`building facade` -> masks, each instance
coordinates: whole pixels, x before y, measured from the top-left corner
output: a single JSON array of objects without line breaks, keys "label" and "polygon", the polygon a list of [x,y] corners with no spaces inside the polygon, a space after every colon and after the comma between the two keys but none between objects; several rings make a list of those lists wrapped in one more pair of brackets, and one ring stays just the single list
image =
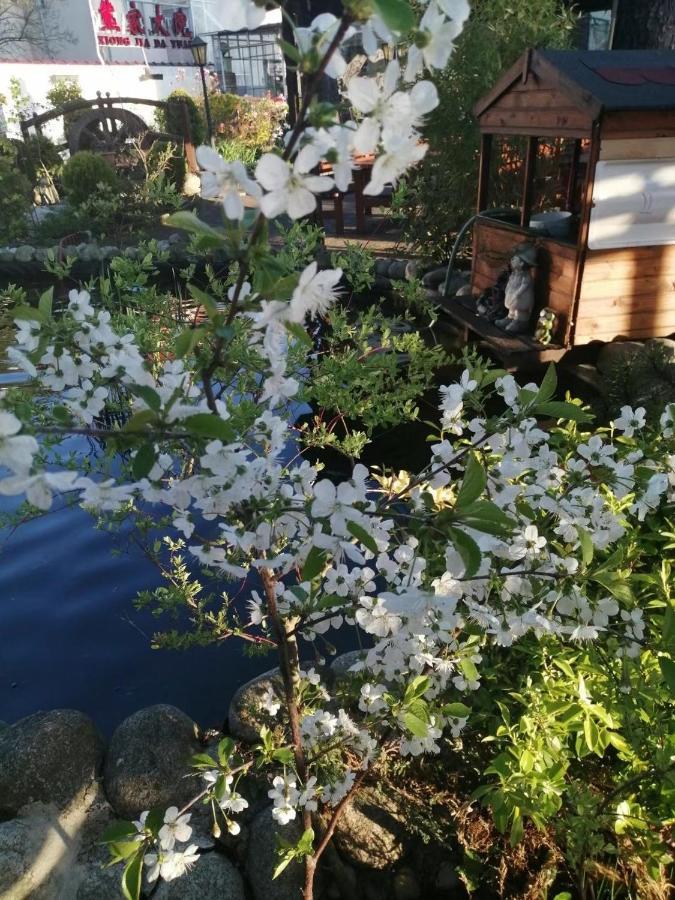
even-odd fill
[{"label": "building facade", "polygon": [[[49,107],[46,97],[55,80],[66,77],[77,80],[85,99],[93,99],[98,92],[113,96],[163,100],[178,87],[196,96],[202,92],[199,70],[193,62],[190,44],[195,35],[205,39],[209,47],[208,66],[223,90],[246,95],[285,94],[285,66],[277,40],[281,30],[281,15],[278,10],[268,13],[261,27],[253,31],[230,32],[220,0],[174,0],[158,3],[151,0],[33,0],[39,5],[30,41],[0,45],[0,94],[4,97],[3,114],[9,132],[16,131],[17,97],[21,97],[20,106],[30,112],[41,111]],[[148,108],[139,106],[133,110],[148,118]]]}]

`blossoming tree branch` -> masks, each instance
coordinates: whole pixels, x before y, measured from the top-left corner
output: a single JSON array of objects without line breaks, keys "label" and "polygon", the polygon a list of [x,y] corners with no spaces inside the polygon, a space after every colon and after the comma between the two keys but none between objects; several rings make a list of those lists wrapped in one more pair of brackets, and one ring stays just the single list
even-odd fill
[{"label": "blossoming tree branch", "polygon": [[[212,807],[214,833],[239,833],[238,815],[249,805],[238,789],[239,779],[253,767],[269,771],[269,797],[277,823],[302,822],[302,838],[284,850],[277,871],[292,863],[305,867],[304,900],[312,900],[315,871],[346,805],[366,778],[376,778],[382,753],[412,756],[437,753],[442,735],[458,738],[469,720],[487,646],[511,647],[527,635],[556,643],[604,642],[616,657],[628,661],[639,655],[645,632],[643,613],[625,587],[613,553],[629,529],[675,500],[674,409],[663,412],[659,455],[643,450],[644,411],[626,408],[610,428],[591,434],[582,430],[591,417],[577,404],[555,400],[556,374],[551,368],[540,385],[519,386],[512,376],[477,362],[440,393],[441,428],[420,473],[376,474],[357,464],[348,480],[335,484],[306,461],[288,463],[293,436],[289,408],[315,348],[307,327],[329,314],[339,295],[342,272],[311,265],[290,276],[281,272],[269,243],[269,223],[281,214],[297,220],[315,210],[317,193],[350,185],[354,153],[375,153],[369,194],[395,182],[428,151],[419,129],[438,101],[435,86],[420,75],[445,66],[469,10],[466,0],[429,0],[419,23],[405,0],[353,0],[340,18],[322,14],[307,28],[295,28],[295,47],[287,47],[305,81],[299,119],[280,152],[263,154],[252,178],[241,162],[226,163],[210,147],[200,147],[203,197],[222,200],[224,228],[211,228],[185,212],[172,217],[205,247],[227,246],[236,273],[224,304],[196,286],[191,289],[204,317],[176,333],[171,355],[142,352],[134,333],[116,331],[110,314],[86,290],[71,290],[66,309],[53,309],[50,292],[36,306],[16,308],[17,340],[9,354],[54,401],[31,407],[7,397],[0,411],[0,463],[10,471],[0,481],[2,495],[23,495],[38,510],[48,510],[58,493],[100,516],[135,519],[154,508],[169,547],[222,584],[249,585],[247,612],[233,612],[226,634],[273,646],[277,651],[284,695],[267,694],[265,705],[279,727],[262,730],[258,747],[244,750],[228,738],[195,759],[195,799],[183,809],[150,810],[106,834],[113,860],[123,865],[122,890],[127,898],[138,898],[145,884],[178,878],[200,858],[190,821],[196,803]],[[356,121],[341,123],[333,106],[316,102],[315,89],[322,75],[337,79],[346,70],[340,47],[357,32],[371,56],[384,41],[400,48],[381,76],[351,78],[347,91]],[[95,436],[124,457],[105,476],[47,464],[44,445],[73,433]],[[345,682],[331,686],[303,651],[345,625],[357,627],[367,646]],[[257,27],[266,4],[227,0],[232,27]],[[119,425],[107,425],[101,414],[121,402],[126,414]],[[517,807],[508,823],[516,837],[523,820]],[[243,198],[257,213],[247,226]],[[321,160],[330,164],[332,175],[317,174]]]}]

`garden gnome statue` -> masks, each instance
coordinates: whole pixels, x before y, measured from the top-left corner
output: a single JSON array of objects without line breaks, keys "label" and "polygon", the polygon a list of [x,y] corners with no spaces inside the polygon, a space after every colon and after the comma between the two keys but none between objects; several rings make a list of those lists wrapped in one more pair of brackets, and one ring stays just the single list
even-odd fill
[{"label": "garden gnome statue", "polygon": [[507,310],[507,316],[496,321],[495,325],[500,328],[511,333],[523,333],[529,330],[530,319],[534,303],[534,282],[530,269],[536,265],[536,249],[531,245],[527,244],[517,248],[511,260],[511,273],[508,279],[505,292],[504,303]]}]

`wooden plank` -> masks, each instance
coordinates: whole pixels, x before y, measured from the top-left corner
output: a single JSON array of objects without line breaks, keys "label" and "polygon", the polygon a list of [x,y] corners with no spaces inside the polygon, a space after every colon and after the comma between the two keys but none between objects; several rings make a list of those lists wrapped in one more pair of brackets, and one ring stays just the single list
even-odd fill
[{"label": "wooden plank", "polygon": [[588,264],[593,266],[603,263],[612,264],[619,260],[626,261],[640,260],[646,262],[657,262],[670,271],[675,267],[675,245],[660,245],[656,246],[637,247],[593,250],[589,250],[587,254]]},{"label": "wooden plank", "polygon": [[488,194],[488,190],[492,149],[492,136],[487,134],[481,135],[478,191],[477,212],[480,212],[487,208]]},{"label": "wooden plank", "polygon": [[647,310],[636,309],[615,314],[590,316],[582,315],[583,307],[580,307],[576,322],[576,333],[591,333],[615,331],[617,334],[636,329],[644,330],[651,329],[653,334],[668,333],[675,330],[675,308],[663,310],[659,309]]},{"label": "wooden plank", "polygon": [[582,287],[582,293],[586,285],[598,282],[619,282],[630,280],[657,278],[675,278],[675,263],[667,263],[663,266],[659,260],[653,260],[618,259],[614,262],[595,262],[591,265],[588,261],[585,269]]},{"label": "wooden plank", "polygon": [[580,298],[578,308],[578,316],[585,318],[601,318],[606,315],[611,315],[616,313],[637,315],[641,312],[675,310],[675,292],[668,297],[664,297],[653,294],[641,296],[637,295],[607,296],[598,299]]},{"label": "wooden plank", "polygon": [[577,248],[574,244],[556,241],[552,239],[540,236],[536,233],[526,228],[504,222],[497,222],[481,216],[474,227],[474,234],[481,235],[489,233],[489,239],[495,247],[512,247],[525,240],[536,242],[537,246],[545,249],[553,256],[575,262],[577,257]]},{"label": "wooden plank", "polygon": [[675,137],[664,137],[666,138],[628,139],[603,139],[601,143],[600,160],[605,161],[613,161],[639,159],[675,159]]},{"label": "wooden plank", "polygon": [[602,130],[602,138],[622,139],[675,137],[675,110],[670,110],[642,111],[621,111],[606,114],[603,119]]},{"label": "wooden plank", "polygon": [[512,134],[528,134],[540,136],[567,135],[582,137],[589,135],[593,124],[588,117],[573,107],[546,108],[539,110],[532,110],[528,108],[521,110],[502,110],[496,105],[481,116],[481,130],[495,133],[495,129],[501,129]]},{"label": "wooden plank", "polygon": [[628,277],[624,279],[608,279],[604,281],[587,281],[583,279],[580,296],[580,300],[608,300],[613,298],[628,300],[634,297],[644,296],[672,300],[675,295],[675,276],[662,276],[644,277],[639,272],[633,277]]},{"label": "wooden plank", "polygon": [[524,177],[523,200],[522,202],[520,224],[524,228],[528,225],[531,217],[534,192],[534,182],[539,142],[537,137],[530,137],[528,141],[525,164]]},{"label": "wooden plank", "polygon": [[652,328],[632,328],[630,331],[626,330],[609,330],[602,332],[597,332],[581,331],[575,332],[574,339],[574,346],[577,346],[597,341],[607,343],[619,338],[632,339],[644,339],[654,337],[672,337],[675,333],[675,326],[661,331],[656,331]]},{"label": "wooden plank", "polygon": [[518,91],[512,90],[504,95],[493,105],[492,109],[509,110],[518,110],[529,109],[539,111],[546,110],[553,106],[566,109],[577,109],[569,104],[569,98],[558,90],[550,89],[534,89],[528,86]]}]

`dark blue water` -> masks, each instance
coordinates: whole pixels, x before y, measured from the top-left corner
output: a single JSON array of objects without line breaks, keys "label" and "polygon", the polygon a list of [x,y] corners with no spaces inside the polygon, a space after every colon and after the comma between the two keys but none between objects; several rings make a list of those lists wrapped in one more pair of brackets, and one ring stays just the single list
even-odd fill
[{"label": "dark blue water", "polygon": [[[157,703],[174,703],[204,727],[218,726],[226,717],[229,700],[236,687],[275,664],[274,655],[246,657],[243,643],[233,639],[218,647],[196,648],[186,651],[151,650],[151,635],[161,627],[175,627],[175,622],[155,619],[149,611],[137,612],[132,605],[138,591],[162,584],[159,573],[136,546],[124,540],[121,555],[113,555],[121,541],[94,527],[94,518],[78,507],[60,508],[57,501],[56,510],[12,530],[0,528],[0,719],[10,723],[35,711],[58,707],[80,709],[92,717],[103,732],[110,733],[123,718],[141,707]],[[17,380],[5,365],[4,347],[10,339],[11,325],[0,309],[0,390]],[[0,497],[0,513],[17,509],[20,499]],[[92,451],[84,438],[77,447],[84,454]],[[237,602],[245,602],[244,591]]]}]

